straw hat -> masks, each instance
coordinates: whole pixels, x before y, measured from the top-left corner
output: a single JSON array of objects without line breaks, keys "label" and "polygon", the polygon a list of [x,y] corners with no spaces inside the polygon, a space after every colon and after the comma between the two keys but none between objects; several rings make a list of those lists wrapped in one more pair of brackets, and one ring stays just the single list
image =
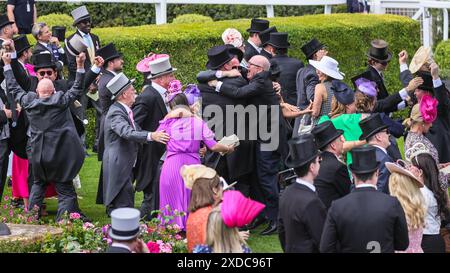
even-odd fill
[{"label": "straw hat", "polygon": [[396,163],[386,162],[385,165],[387,169],[388,169],[390,173],[398,173],[407,176],[413,180],[419,188],[423,187],[424,185],[423,181],[422,181],[416,177],[413,173],[397,164]]},{"label": "straw hat", "polygon": [[416,52],[410,63],[409,68],[410,72],[414,74],[415,73],[426,63],[431,59],[432,55],[432,51],[430,47],[421,46]]},{"label": "straw hat", "polygon": [[199,178],[203,178],[210,179],[214,178],[217,174],[217,172],[213,169],[200,164],[196,164],[192,165],[183,165],[180,170],[180,173],[182,177],[185,184],[185,188],[192,189],[194,182]]}]

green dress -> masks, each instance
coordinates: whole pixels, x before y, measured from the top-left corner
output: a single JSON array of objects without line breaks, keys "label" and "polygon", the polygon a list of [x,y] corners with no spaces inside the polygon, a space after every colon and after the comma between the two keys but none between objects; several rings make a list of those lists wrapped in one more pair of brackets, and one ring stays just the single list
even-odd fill
[{"label": "green dress", "polygon": [[[340,129],[344,131],[343,135],[346,141],[358,141],[360,136],[362,135],[362,131],[359,125],[359,120],[360,122],[362,113],[356,113],[352,114],[343,114],[331,120],[336,129]],[[347,151],[346,159],[347,157],[347,166],[352,163],[351,153]],[[327,115],[320,117],[319,124],[330,119]]]}]

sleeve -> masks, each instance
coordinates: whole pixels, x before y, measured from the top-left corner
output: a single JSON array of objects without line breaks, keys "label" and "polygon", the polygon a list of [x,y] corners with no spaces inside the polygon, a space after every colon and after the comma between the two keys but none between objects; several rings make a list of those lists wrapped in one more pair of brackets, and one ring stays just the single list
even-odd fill
[{"label": "sleeve", "polygon": [[409,82],[413,79],[413,76],[409,69],[402,71],[399,76],[401,82],[404,87],[408,86]]},{"label": "sleeve", "polygon": [[394,209],[396,213],[396,217],[394,231],[394,249],[397,250],[402,251],[408,248],[409,244],[408,230],[406,218],[403,209],[401,205],[397,199],[395,199]]},{"label": "sleeve", "polygon": [[84,90],[84,85],[85,73],[76,73],[76,77],[74,82],[70,89],[66,92],[64,94],[62,98],[63,98],[61,104],[68,105],[77,99],[79,99],[85,89]]},{"label": "sleeve", "polygon": [[319,82],[318,76],[315,74],[309,74],[306,79],[306,93],[307,99],[308,101],[312,101],[314,100],[315,88],[316,86]]},{"label": "sleeve", "polygon": [[167,124],[166,120],[161,120],[159,125],[157,129],[155,130],[157,131],[161,131],[165,130],[167,133]]},{"label": "sleeve", "polygon": [[342,165],[338,170],[336,173],[336,186],[337,190],[339,193],[340,197],[342,197],[350,193],[351,185],[351,181],[349,175],[348,169],[347,169],[346,165]]},{"label": "sleeve", "polygon": [[[7,123],[8,120],[5,112],[1,109],[0,110],[0,126],[2,126]],[[0,127],[0,134],[2,130],[2,127]]]},{"label": "sleeve", "polygon": [[[20,87],[15,78],[10,66],[6,66],[4,67],[5,69],[4,74],[8,90],[13,96],[15,101],[21,105],[23,107],[25,107],[28,103],[28,99],[27,92]],[[36,93],[31,93],[34,94]]]},{"label": "sleeve", "polygon": [[436,88],[434,88],[436,98],[438,101],[439,102],[437,107],[439,116],[442,116],[447,117],[449,113],[449,107],[450,101],[447,93],[448,93],[445,87],[443,84]]},{"label": "sleeve", "polygon": [[218,143],[215,141],[215,137],[214,132],[210,129],[205,121],[201,120],[202,124],[202,142],[210,149],[215,145]]},{"label": "sleeve", "polygon": [[382,160],[380,164],[379,173],[379,177],[377,183],[377,190],[384,193],[389,194],[388,183],[388,181],[390,174],[389,170],[385,167],[384,163],[388,161],[384,160]]},{"label": "sleeve", "polygon": [[197,81],[200,83],[206,83],[209,81],[217,79],[216,74],[216,70],[209,70],[205,71],[200,71],[197,75]]},{"label": "sleeve", "polygon": [[139,125],[142,128],[144,128],[144,123],[147,116],[152,108],[150,104],[149,106],[147,103],[142,97],[138,96],[136,100],[135,104],[133,108],[134,119],[135,123]]},{"label": "sleeve", "polygon": [[238,88],[233,86],[230,84],[226,83],[222,84],[220,91],[220,92],[226,96],[233,98],[248,98],[253,97],[259,94],[261,89],[261,82],[260,84],[258,80],[251,82],[247,85]]},{"label": "sleeve", "polygon": [[19,63],[17,58],[15,58],[11,60],[11,67],[13,71],[15,79],[16,79],[18,84],[25,90],[30,90],[31,88],[31,80],[29,76],[28,76],[26,72]]},{"label": "sleeve", "polygon": [[373,112],[384,113],[389,113],[397,111],[397,107],[400,102],[402,102],[402,98],[398,92],[397,93],[390,95],[387,97],[376,102]]},{"label": "sleeve", "polygon": [[304,214],[302,218],[306,228],[311,236],[315,246],[319,249],[321,237],[326,217],[326,210],[321,200],[317,198],[310,202],[307,206]]},{"label": "sleeve", "polygon": [[383,123],[388,126],[389,133],[393,135],[394,137],[398,138],[402,136],[403,136],[405,128],[400,122],[393,120],[387,115],[383,113],[382,112],[381,118],[382,116]]},{"label": "sleeve", "polygon": [[14,5],[15,7],[16,4],[16,0],[7,0],[7,5]]},{"label": "sleeve", "polygon": [[112,114],[111,119],[111,129],[118,135],[122,138],[132,141],[138,142],[141,143],[145,143],[149,140],[147,140],[148,134],[150,132],[144,131],[136,131],[129,123],[128,119],[123,115],[119,112],[117,111]]},{"label": "sleeve", "polygon": [[283,252],[286,252],[285,247],[285,240],[286,242],[285,235],[285,231],[283,219],[280,216],[278,219],[278,235],[279,239]]},{"label": "sleeve", "polygon": [[[75,79],[77,67],[76,62],[76,58],[70,54],[68,54],[66,55],[67,59],[67,62],[69,74],[68,81],[72,81]],[[64,48],[65,52],[68,52],[67,49],[68,48]]]},{"label": "sleeve", "polygon": [[334,208],[333,204],[332,204],[329,210],[326,218],[320,243],[320,252],[323,253],[336,253],[337,251],[337,229],[333,214],[334,214]]},{"label": "sleeve", "polygon": [[89,86],[94,82],[99,74],[99,72],[97,73],[92,70],[92,68],[86,72],[86,73],[84,81],[84,90],[88,90]]}]

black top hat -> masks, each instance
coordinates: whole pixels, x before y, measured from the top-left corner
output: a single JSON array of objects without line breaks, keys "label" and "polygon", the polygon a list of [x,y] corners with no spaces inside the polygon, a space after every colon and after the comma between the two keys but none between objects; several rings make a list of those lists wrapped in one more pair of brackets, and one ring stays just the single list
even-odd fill
[{"label": "black top hat", "polygon": [[365,146],[361,147],[355,148],[351,150],[352,159],[352,163],[348,165],[352,173],[361,174],[372,173],[376,171],[380,164],[376,159],[376,148],[372,146]]},{"label": "black top hat", "polygon": [[422,78],[424,82],[418,87],[418,89],[425,90],[434,93],[433,81],[432,76],[430,72],[422,71],[417,71],[415,75]]},{"label": "black top hat", "polygon": [[348,105],[354,102],[354,98],[355,96],[354,92],[348,85],[343,82],[339,80],[334,80],[333,79],[331,88],[335,97],[338,102],[344,105]]},{"label": "black top hat", "polygon": [[368,51],[367,56],[377,61],[384,62],[389,62],[392,57],[392,53],[388,51],[387,46],[388,48],[388,44],[386,41],[382,40],[374,40],[371,42],[371,46]]},{"label": "black top hat", "polygon": [[389,125],[385,125],[379,113],[374,113],[359,122],[359,125],[362,131],[362,135],[360,136],[359,140],[365,140],[369,138],[379,132],[389,127],[387,126]]},{"label": "black top hat", "polygon": [[53,37],[57,37],[57,39],[61,42],[65,40],[65,37],[66,27],[62,26],[53,26],[52,29],[52,35]]},{"label": "black top hat", "polygon": [[10,21],[7,15],[5,13],[4,15],[0,15],[0,29],[7,25],[12,24],[14,24],[14,22]]},{"label": "black top hat", "polygon": [[219,45],[221,46],[216,46],[209,49],[207,54],[208,56],[208,61],[206,65],[207,69],[217,69],[219,68],[231,60],[233,59],[236,55],[241,62],[243,56],[243,52],[239,49],[231,45]]},{"label": "black top hat", "polygon": [[275,27],[271,27],[259,33],[259,35],[261,42],[261,46],[264,47],[266,45],[270,38],[270,34],[276,32],[277,32],[277,28],[274,26]]},{"label": "black top hat", "polygon": [[300,167],[311,161],[321,154],[317,149],[313,134],[305,134],[292,139],[288,141],[289,149],[289,154],[285,162],[286,166],[290,168],[295,168]]},{"label": "black top hat", "polygon": [[274,32],[270,33],[270,40],[266,43],[273,46],[276,48],[288,48],[290,47],[290,43],[288,41],[288,33],[282,32]]},{"label": "black top hat", "polygon": [[112,43],[110,43],[103,47],[102,47],[96,51],[96,55],[99,56],[101,56],[104,60],[105,64],[109,61],[114,59],[117,58],[121,57],[120,53],[116,50],[115,45]]},{"label": "black top hat", "polygon": [[324,148],[333,141],[342,135],[344,131],[339,129],[336,129],[334,125],[331,121],[328,120],[315,126],[313,130],[312,129],[312,134],[314,135],[318,149],[322,150]]},{"label": "black top hat", "polygon": [[24,51],[30,48],[31,47],[27,38],[26,35],[20,35],[14,38],[13,39],[14,43],[17,54],[18,55],[19,55]]},{"label": "black top hat", "polygon": [[325,46],[321,43],[315,38],[313,38],[313,39],[301,47],[301,49],[307,58],[307,59],[311,59],[312,55],[324,47]]},{"label": "black top hat", "polygon": [[370,81],[376,82],[376,79],[373,78],[372,73],[368,70],[358,75],[351,78],[352,83],[356,91],[358,89],[356,83],[357,80],[361,78],[364,78]]},{"label": "black top hat", "polygon": [[34,71],[37,71],[38,69],[45,68],[51,68],[56,69],[56,63],[52,61],[52,55],[48,52],[43,52],[39,54],[34,54],[32,58],[33,60],[34,67]]},{"label": "black top hat", "polygon": [[253,18],[251,21],[251,25],[249,29],[247,29],[247,32],[254,33],[261,33],[259,32],[266,30],[268,27],[269,29],[269,22],[268,20],[260,19]]}]

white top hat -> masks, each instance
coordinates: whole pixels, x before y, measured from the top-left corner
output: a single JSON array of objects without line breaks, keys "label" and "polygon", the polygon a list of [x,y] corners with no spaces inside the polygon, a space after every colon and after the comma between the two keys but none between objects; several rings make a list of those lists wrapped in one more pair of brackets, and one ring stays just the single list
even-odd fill
[{"label": "white top hat", "polygon": [[153,79],[160,76],[171,73],[177,71],[177,69],[172,67],[170,63],[169,57],[163,57],[165,58],[160,58],[153,61],[149,63],[149,65],[151,73],[148,77],[148,79]]},{"label": "white top hat", "polygon": [[113,100],[129,87],[131,85],[134,83],[134,79],[131,80],[126,77],[124,73],[119,73],[113,78],[109,81],[106,87],[112,94],[111,100]]},{"label": "white top hat", "polygon": [[339,63],[334,59],[330,57],[326,56],[325,56],[319,61],[309,60],[309,64],[310,64],[315,68],[325,74],[333,78],[334,79],[341,80],[343,79],[345,74],[339,71]]},{"label": "white top hat", "polygon": [[65,39],[65,44],[67,45],[67,49],[70,55],[76,56],[85,51],[88,47],[83,38],[79,35],[73,35],[71,39],[69,40]]},{"label": "white top hat", "polygon": [[86,6],[80,6],[72,11],[71,14],[74,20],[74,25],[75,25],[81,21],[85,19],[90,18],[90,16],[87,10]]},{"label": "white top hat", "polygon": [[109,235],[112,239],[121,240],[129,240],[134,238],[138,236],[140,232],[140,227],[139,223],[140,217],[140,210],[133,208],[119,208],[111,211],[111,227],[109,231]]}]

